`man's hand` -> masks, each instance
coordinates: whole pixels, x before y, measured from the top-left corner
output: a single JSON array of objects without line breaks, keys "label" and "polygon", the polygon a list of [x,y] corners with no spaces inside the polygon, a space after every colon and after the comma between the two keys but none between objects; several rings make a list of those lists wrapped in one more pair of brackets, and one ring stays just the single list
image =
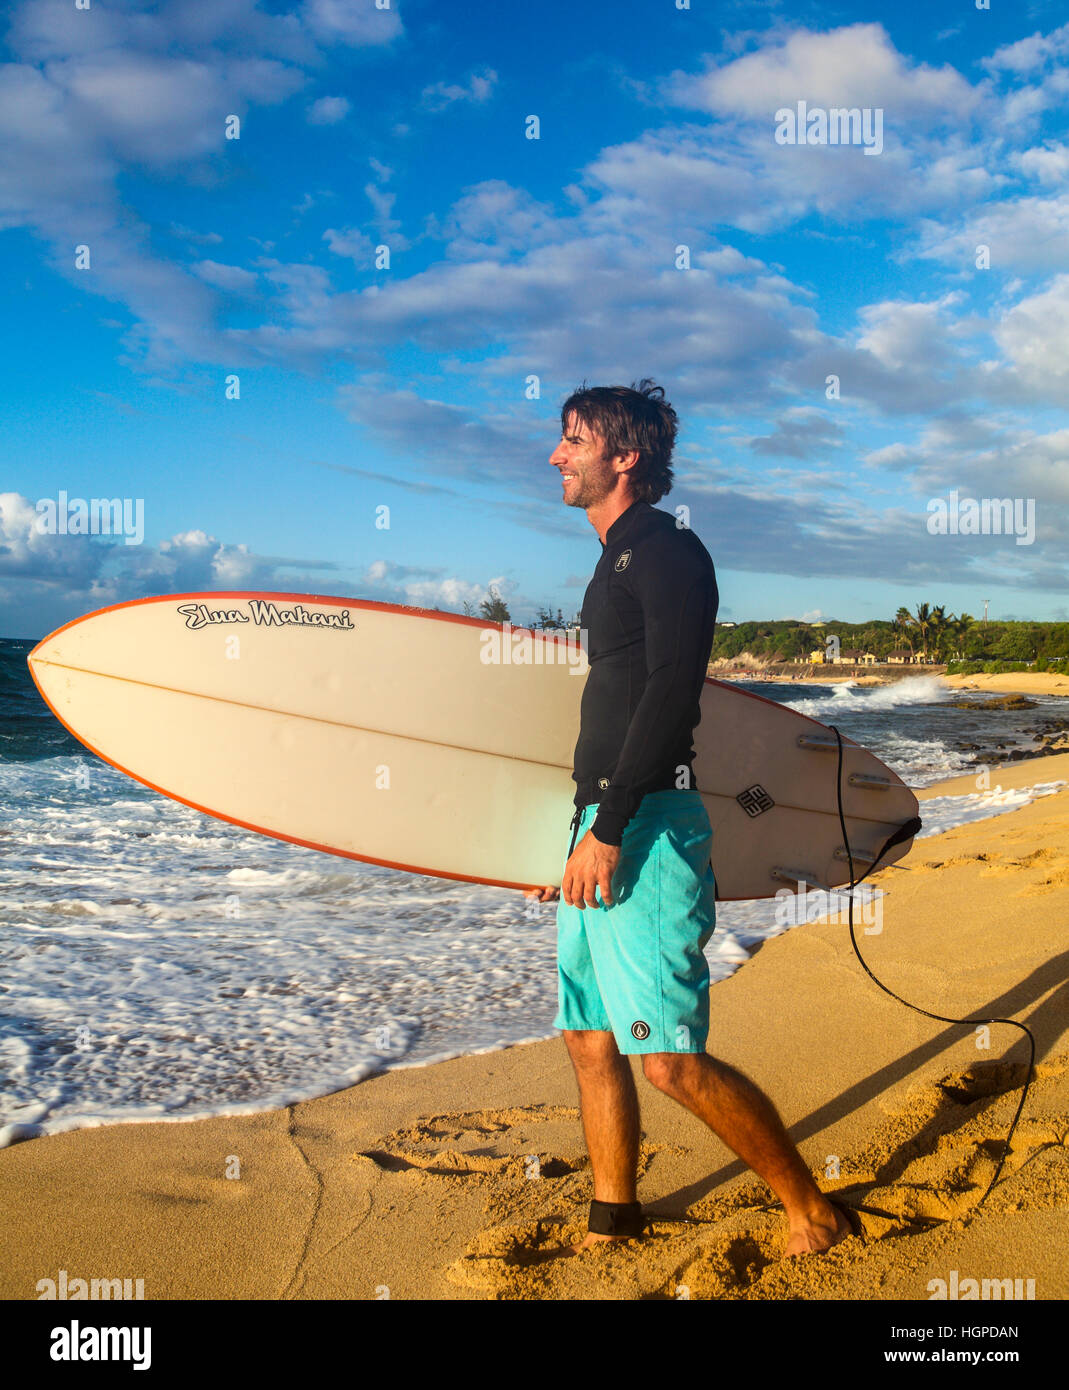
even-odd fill
[{"label": "man's hand", "polygon": [[554,886],[547,886],[543,888],[528,890],[524,892],[525,899],[540,902],[548,902],[557,900],[560,895],[560,890]]},{"label": "man's hand", "polygon": [[611,880],[619,862],[621,851],[620,846],[602,843],[589,829],[574,850],[565,867],[561,891],[566,904],[583,909],[588,906],[597,906],[595,892],[600,887],[602,902],[606,906],[612,906]]}]

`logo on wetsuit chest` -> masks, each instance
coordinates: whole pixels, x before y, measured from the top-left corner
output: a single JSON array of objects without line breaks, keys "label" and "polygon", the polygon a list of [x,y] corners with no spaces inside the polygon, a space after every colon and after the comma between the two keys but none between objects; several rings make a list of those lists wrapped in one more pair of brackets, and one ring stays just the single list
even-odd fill
[{"label": "logo on wetsuit chest", "polygon": [[626,569],[632,556],[632,549],[627,549],[620,554],[615,563],[614,567],[615,571],[620,572]]}]

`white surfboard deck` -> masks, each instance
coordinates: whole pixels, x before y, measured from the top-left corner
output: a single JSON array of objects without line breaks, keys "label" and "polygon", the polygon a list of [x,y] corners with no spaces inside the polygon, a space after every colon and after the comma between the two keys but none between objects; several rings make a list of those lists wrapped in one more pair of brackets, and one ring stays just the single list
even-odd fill
[{"label": "white surfboard deck", "polygon": [[[213,591],[136,600],[85,615],[42,640],[27,658],[34,680],[52,711],[77,739],[116,768],[174,799],[239,826],[323,851],[422,874],[517,888],[560,884],[568,845],[575,787],[570,774],[587,663],[576,642],[457,615],[330,596]],[[828,888],[850,881],[836,805],[835,735],[814,720],[725,683],[706,679],[695,737],[695,777],[713,828],[712,862],[721,899],[766,898],[797,879]],[[917,808],[915,795],[872,754],[844,738],[843,804],[856,871]],[[887,853],[885,865],[907,853],[908,841]]]}]

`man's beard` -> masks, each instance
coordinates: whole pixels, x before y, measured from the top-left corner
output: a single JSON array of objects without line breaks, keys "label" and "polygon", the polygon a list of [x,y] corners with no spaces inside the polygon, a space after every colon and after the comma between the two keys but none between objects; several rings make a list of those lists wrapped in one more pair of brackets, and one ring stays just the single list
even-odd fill
[{"label": "man's beard", "polygon": [[590,474],[576,474],[578,487],[564,496],[565,503],[570,506],[587,509],[604,499],[612,489],[612,480],[596,475],[592,477]]}]

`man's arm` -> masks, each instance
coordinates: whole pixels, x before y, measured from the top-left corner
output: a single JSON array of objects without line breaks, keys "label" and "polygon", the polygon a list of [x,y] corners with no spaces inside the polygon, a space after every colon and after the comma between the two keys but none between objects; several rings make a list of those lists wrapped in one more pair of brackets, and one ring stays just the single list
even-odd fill
[{"label": "man's arm", "polygon": [[718,604],[718,590],[711,566],[700,553],[673,543],[672,533],[661,533],[643,546],[642,563],[632,567],[631,588],[643,611],[647,684],[632,718],[609,788],[604,790],[591,832],[601,843],[620,846],[626,825],[639,806],[643,784],[656,774],[679,744],[681,730],[692,715],[706,673]]}]

